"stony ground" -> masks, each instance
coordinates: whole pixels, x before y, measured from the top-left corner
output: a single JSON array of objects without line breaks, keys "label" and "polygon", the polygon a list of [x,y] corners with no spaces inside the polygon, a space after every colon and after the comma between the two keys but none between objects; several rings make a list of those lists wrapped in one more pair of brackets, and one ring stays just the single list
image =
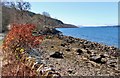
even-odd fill
[{"label": "stony ground", "polygon": [[119,57],[117,50],[118,52],[117,48],[113,47],[109,47],[105,45],[100,45],[102,44],[95,43],[80,39],[69,37],[64,37],[66,36],[61,37],[57,37],[57,36],[49,39],[45,39],[42,43],[41,45],[43,49],[44,53],[43,51],[42,58],[43,60],[46,65],[52,67],[57,71],[60,72],[61,75],[64,76],[72,75],[73,76],[97,76],[103,76],[116,75],[120,75],[120,70],[118,68],[118,55]]},{"label": "stony ground", "polygon": [[[119,64],[118,58],[120,55],[119,51],[117,48],[110,46],[103,45],[93,42],[92,42],[85,40],[71,37],[65,36],[53,36],[53,35],[46,38],[42,42],[38,50],[35,49],[29,53],[30,55],[31,56],[35,58],[37,62],[40,62],[46,65],[46,67],[51,68],[58,72],[63,76],[111,76],[120,75],[120,71],[118,66]],[[1,53],[0,55],[2,55],[1,50],[0,53]]]}]

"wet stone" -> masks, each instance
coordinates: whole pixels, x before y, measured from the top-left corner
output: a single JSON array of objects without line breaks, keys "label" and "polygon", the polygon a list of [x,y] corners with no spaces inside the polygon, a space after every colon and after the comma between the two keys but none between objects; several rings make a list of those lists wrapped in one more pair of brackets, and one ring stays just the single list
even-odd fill
[{"label": "wet stone", "polygon": [[66,42],[70,43],[74,43],[76,41],[72,40],[69,40]]},{"label": "wet stone", "polygon": [[90,60],[95,62],[97,63],[103,64],[107,63],[103,60],[102,60],[101,56],[97,55],[99,56],[92,56],[91,55]]},{"label": "wet stone", "polygon": [[116,63],[116,60],[109,60],[108,59],[107,64],[111,64]]},{"label": "wet stone", "polygon": [[63,58],[63,53],[57,52],[53,53],[55,54],[50,55],[50,57],[55,58]]},{"label": "wet stone", "polygon": [[87,46],[83,45],[80,47],[86,49],[86,47]]},{"label": "wet stone", "polygon": [[88,54],[92,54],[91,53],[88,49],[87,52]]},{"label": "wet stone", "polygon": [[77,55],[80,55],[84,52],[80,49],[78,49],[75,51],[79,54]]},{"label": "wet stone", "polygon": [[67,72],[70,74],[74,74],[75,72],[74,73],[73,69],[69,69]]},{"label": "wet stone", "polygon": [[88,44],[88,41],[85,41],[84,44]]},{"label": "wet stone", "polygon": [[70,70],[66,71],[70,74],[72,74],[72,70]]},{"label": "wet stone", "polygon": [[66,49],[66,51],[72,51],[70,49]]},{"label": "wet stone", "polygon": [[51,46],[51,48],[54,48],[54,46]]},{"label": "wet stone", "polygon": [[62,47],[65,47],[66,44],[61,44]]},{"label": "wet stone", "polygon": [[105,56],[103,55],[99,55],[102,57],[100,58],[105,58]]},{"label": "wet stone", "polygon": [[117,67],[113,64],[108,65],[111,67]]}]

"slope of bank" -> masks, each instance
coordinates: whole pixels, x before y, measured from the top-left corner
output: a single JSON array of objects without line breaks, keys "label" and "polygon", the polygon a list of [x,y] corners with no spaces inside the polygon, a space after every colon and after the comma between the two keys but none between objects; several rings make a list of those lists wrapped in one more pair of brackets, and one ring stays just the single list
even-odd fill
[{"label": "slope of bank", "polygon": [[5,31],[7,31],[7,26],[10,24],[14,23],[23,24],[30,23],[34,24],[39,28],[37,29],[41,29],[45,27],[46,26],[51,28],[62,27],[60,28],[67,27],[74,27],[72,28],[76,27],[77,27],[77,26],[69,24],[65,24],[60,20],[50,17],[44,16],[46,15],[38,14],[37,14],[33,12],[27,11],[23,11],[23,12],[13,8],[10,8],[2,6],[2,12],[1,10],[2,14],[2,31],[0,32]]}]

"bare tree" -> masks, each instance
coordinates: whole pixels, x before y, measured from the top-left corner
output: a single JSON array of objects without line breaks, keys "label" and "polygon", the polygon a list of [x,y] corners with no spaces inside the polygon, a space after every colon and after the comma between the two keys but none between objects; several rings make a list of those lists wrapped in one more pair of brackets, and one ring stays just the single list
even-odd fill
[{"label": "bare tree", "polygon": [[25,2],[21,1],[22,2],[17,2],[16,5],[16,9],[17,9],[21,11],[20,16],[22,16],[23,19],[23,16],[24,12],[30,10],[31,6],[29,2]]},{"label": "bare tree", "polygon": [[7,6],[5,7],[13,8],[17,9],[21,11],[25,11],[30,10],[31,6],[29,2],[25,2],[22,0],[16,1],[12,1],[10,2],[6,0],[7,1],[1,2],[2,6]]},{"label": "bare tree", "polygon": [[10,2],[7,2],[7,0],[1,3],[2,5],[7,7],[16,9],[22,12],[21,13],[23,16],[23,12],[26,11],[30,10],[31,8],[31,6],[29,2],[25,2],[22,0],[16,1],[12,2],[14,1]]},{"label": "bare tree", "polygon": [[[24,18],[23,15],[26,14],[27,11],[31,9],[31,6],[29,2],[25,2],[22,0],[15,1],[17,0],[13,1],[11,1],[11,2],[7,0],[6,0],[0,4],[2,4],[2,6],[3,6],[11,8],[16,12],[14,12],[15,18],[14,16],[14,21],[19,20],[20,15],[22,19]],[[19,11],[18,12],[18,10],[19,10]]]},{"label": "bare tree", "polygon": [[21,11],[26,11],[30,9],[31,7],[30,3],[29,2],[25,2],[21,1],[22,2],[17,2],[16,4],[16,8],[20,10]]}]

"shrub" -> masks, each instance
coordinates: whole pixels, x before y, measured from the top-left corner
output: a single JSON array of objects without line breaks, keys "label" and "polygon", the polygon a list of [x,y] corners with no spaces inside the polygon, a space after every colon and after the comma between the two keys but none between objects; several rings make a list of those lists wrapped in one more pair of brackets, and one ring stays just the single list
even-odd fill
[{"label": "shrub", "polygon": [[40,35],[36,36],[33,36],[32,32],[33,34],[33,32],[36,28],[36,26],[32,24],[13,24],[11,29],[8,34],[7,34],[3,43],[3,50],[8,50],[8,49],[13,52],[16,52],[18,56],[18,53],[22,53],[25,49],[27,49],[31,47],[35,48],[39,46],[37,45],[41,45],[40,44],[43,39],[43,36],[38,36]]}]

